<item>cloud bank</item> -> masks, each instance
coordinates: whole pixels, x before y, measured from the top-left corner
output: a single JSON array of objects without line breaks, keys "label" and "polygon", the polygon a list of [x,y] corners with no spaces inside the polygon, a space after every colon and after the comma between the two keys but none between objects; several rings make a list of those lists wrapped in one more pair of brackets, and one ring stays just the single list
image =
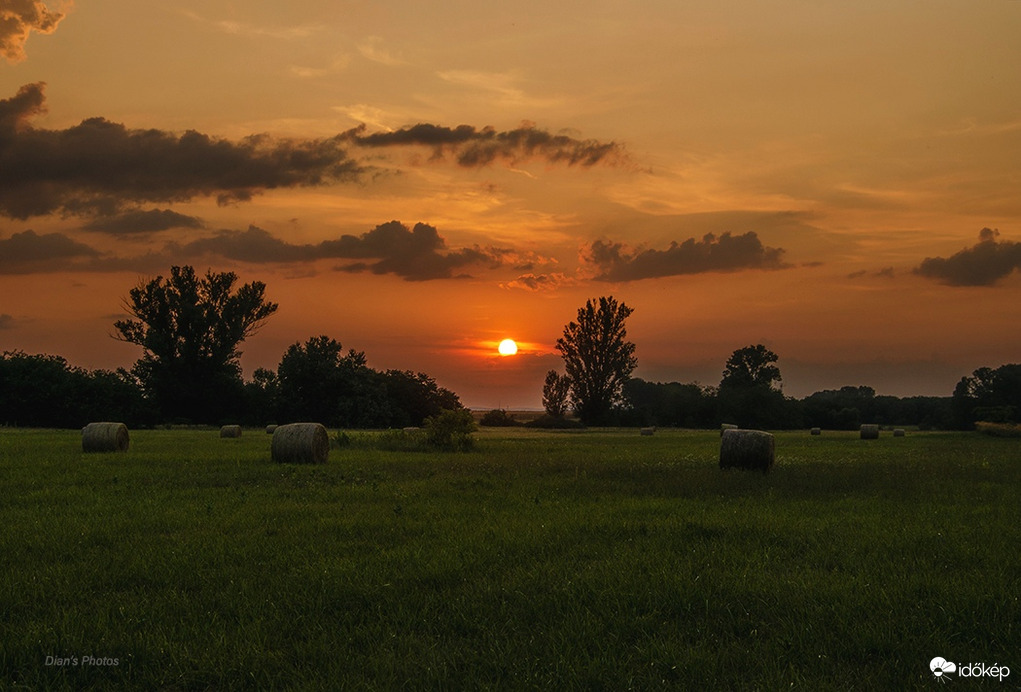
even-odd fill
[{"label": "cloud bank", "polygon": [[672,242],[666,250],[646,249],[629,250],[624,244],[605,241],[595,241],[583,253],[583,261],[596,270],[595,280],[601,281],[618,282],[711,272],[725,272],[746,269],[780,269],[789,266],[782,261],[783,249],[763,246],[755,231],[736,236],[726,233],[717,236],[708,233],[699,241],[691,238],[681,243]]},{"label": "cloud bank", "polygon": [[338,138],[315,140],[284,140],[256,134],[235,143],[190,130],[180,135],[155,129],[133,130],[101,118],[92,118],[66,130],[47,130],[31,128],[31,119],[45,110],[44,83],[24,85],[13,99],[0,100],[0,214],[20,219],[57,212],[75,215],[113,215],[126,204],[180,202],[203,196],[215,196],[220,204],[243,201],[264,190],[321,185],[357,177],[361,169],[346,153]]},{"label": "cloud bank", "polygon": [[619,163],[627,159],[623,147],[615,142],[604,143],[593,139],[580,140],[566,135],[556,135],[527,123],[513,130],[498,131],[490,127],[479,129],[469,125],[460,125],[453,128],[438,125],[421,123],[394,131],[365,134],[365,125],[345,132],[341,137],[357,146],[370,148],[418,145],[433,148],[433,159],[443,159],[450,155],[462,167],[482,167],[500,159],[515,163],[525,160],[540,159],[556,164],[588,166]]},{"label": "cloud bank", "polygon": [[148,270],[156,267],[210,257],[255,264],[287,264],[325,260],[346,260],[335,270],[350,273],[390,274],[409,281],[469,278],[468,270],[474,267],[493,269],[517,265],[523,255],[511,249],[477,246],[451,249],[435,227],[420,222],[411,228],[398,221],[390,221],[360,235],[345,235],[313,244],[290,243],[256,226],[251,226],[246,230],[220,230],[209,236],[184,243],[172,241],[140,257],[121,257],[100,251],[63,233],[38,234],[31,230],[13,234],[10,238],[0,238],[0,275],[50,272],[63,270],[84,271]]},{"label": "cloud bank", "polygon": [[979,234],[979,241],[973,246],[962,250],[947,258],[936,257],[925,259],[913,272],[919,275],[952,286],[993,286],[1016,270],[1021,270],[1021,243],[1012,241],[996,241],[1000,231],[983,227]]},{"label": "cloud bank", "polygon": [[[24,46],[31,32],[51,35],[67,13],[62,11],[52,11],[41,0],[4,0],[0,5],[0,53],[8,62],[15,63],[24,60],[26,56]],[[67,2],[63,5],[69,8],[72,2]]]}]

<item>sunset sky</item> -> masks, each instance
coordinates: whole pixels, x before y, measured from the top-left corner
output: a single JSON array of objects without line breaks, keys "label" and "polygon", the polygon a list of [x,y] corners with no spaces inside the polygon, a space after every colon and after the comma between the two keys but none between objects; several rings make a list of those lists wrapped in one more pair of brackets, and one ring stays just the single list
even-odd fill
[{"label": "sunset sky", "polygon": [[[778,354],[786,394],[801,397],[821,389],[863,384],[889,395],[950,395],[957,381],[976,368],[1021,360],[1021,0],[843,2],[787,0],[519,2],[269,1],[0,0],[0,349],[55,354],[86,368],[130,367],[141,350],[110,337],[130,287],[183,263],[263,281],[280,311],[242,348],[246,378],[257,367],[275,368],[288,345],[323,333],[367,355],[369,366],[426,372],[472,407],[538,407],[545,371],[563,366],[553,344],[587,299],[610,294],[635,309],[627,324],[643,379],[716,385],[733,350],[760,342]],[[496,345],[505,337],[518,341],[517,355],[499,356]]]}]

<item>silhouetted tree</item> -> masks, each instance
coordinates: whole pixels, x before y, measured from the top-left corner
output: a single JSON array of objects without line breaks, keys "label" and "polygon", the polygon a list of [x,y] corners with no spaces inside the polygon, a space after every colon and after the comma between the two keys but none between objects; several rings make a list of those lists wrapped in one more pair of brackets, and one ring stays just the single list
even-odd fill
[{"label": "silhouetted tree", "polygon": [[456,394],[448,389],[441,387],[428,375],[411,371],[389,370],[381,374],[385,386],[390,410],[390,424],[394,427],[419,426],[423,424],[426,418],[437,416],[444,410],[460,410],[464,408]]},{"label": "silhouetted tree", "polygon": [[952,398],[952,408],[955,426],[964,429],[970,429],[976,421],[981,420],[992,422],[1017,422],[1021,413],[1021,364],[1006,364],[997,368],[983,367],[975,370],[972,375],[963,377],[956,386]]},{"label": "silhouetted tree", "polygon": [[790,427],[792,411],[780,388],[782,380],[779,368],[775,364],[779,359],[775,353],[758,344],[736,350],[728,359],[718,391],[718,403],[723,421],[736,423],[744,427],[772,428],[781,427]]},{"label": "silhouetted tree", "polygon": [[301,420],[319,422],[331,427],[377,427],[386,424],[389,418],[385,387],[378,374],[367,367],[364,353],[350,350],[344,355],[341,343],[325,335],[307,339],[304,345],[296,343],[289,347],[282,358],[277,371],[280,420],[293,421]]},{"label": "silhouetted tree", "polygon": [[619,303],[612,297],[599,297],[596,303],[590,300],[577,312],[577,322],[572,321],[564,329],[563,337],[557,340],[556,347],[565,361],[566,375],[570,382],[572,403],[582,421],[587,425],[607,423],[612,407],[622,402],[622,389],[636,366],[635,345],[627,339],[625,321],[634,311],[623,303]]},{"label": "silhouetted tree", "polygon": [[232,272],[216,273],[209,271],[201,279],[190,266],[174,266],[168,279],[159,276],[130,290],[125,307],[134,318],[115,322],[116,338],[144,347],[143,356],[132,369],[165,418],[207,422],[218,422],[239,406],[242,390],[239,345],[256,331],[279,307],[265,299],[265,285],[260,282],[247,283],[234,291],[238,276]]},{"label": "silhouetted tree", "polygon": [[0,424],[38,427],[79,428],[88,422],[102,419],[122,421],[131,426],[150,424],[155,421],[138,384],[130,374],[123,370],[114,372],[103,370],[89,371],[69,365],[63,357],[50,355],[29,355],[22,352],[5,352],[0,355]]},{"label": "silhouetted tree", "polygon": [[557,418],[563,417],[566,413],[570,391],[570,381],[568,377],[559,375],[555,370],[549,370],[546,375],[542,395],[542,401],[544,409],[548,415]]},{"label": "silhouetted tree", "polygon": [[683,384],[677,382],[663,383],[648,382],[639,378],[632,378],[625,384],[624,394],[631,409],[632,424],[699,428],[715,427],[718,423],[716,416],[715,391],[711,388],[701,386],[695,383]]}]

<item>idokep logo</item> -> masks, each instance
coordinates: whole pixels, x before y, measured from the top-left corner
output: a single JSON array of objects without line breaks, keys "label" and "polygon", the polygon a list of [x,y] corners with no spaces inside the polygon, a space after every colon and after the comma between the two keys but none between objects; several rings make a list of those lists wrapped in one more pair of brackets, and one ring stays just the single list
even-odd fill
[{"label": "idokep logo", "polygon": [[944,681],[950,679],[949,675],[956,673],[962,678],[975,678],[988,677],[997,679],[1001,682],[1010,675],[1010,668],[1006,666],[1000,666],[997,662],[990,666],[984,663],[970,663],[958,665],[941,657],[935,657],[930,662],[930,669],[937,680]]},{"label": "idokep logo", "polygon": [[930,669],[937,679],[941,679],[946,675],[955,673],[957,669],[955,663],[947,661],[941,657],[934,657],[930,663]]}]

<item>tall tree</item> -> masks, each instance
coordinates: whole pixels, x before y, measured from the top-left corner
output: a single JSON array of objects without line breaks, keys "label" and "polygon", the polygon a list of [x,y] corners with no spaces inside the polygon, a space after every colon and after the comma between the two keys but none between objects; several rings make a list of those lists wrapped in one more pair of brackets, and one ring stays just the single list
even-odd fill
[{"label": "tall tree", "polygon": [[735,350],[728,360],[718,391],[718,400],[721,414],[725,421],[734,422],[744,427],[784,427],[787,413],[786,401],[780,388],[782,381],[780,370],[775,364],[779,357],[763,345],[759,344]]},{"label": "tall tree", "polygon": [[345,355],[341,343],[325,335],[307,339],[304,345],[297,343],[290,346],[284,354],[278,367],[278,389],[282,420],[305,420],[321,422],[330,427],[374,427],[387,424],[389,417],[386,390],[380,375],[367,366],[365,353],[349,349]]},{"label": "tall tree", "polygon": [[555,418],[562,418],[566,413],[570,391],[570,381],[568,377],[559,375],[555,370],[549,370],[546,375],[542,395],[542,403],[547,414]]},{"label": "tall tree", "polygon": [[144,347],[143,357],[135,364],[134,371],[165,418],[201,422],[216,422],[233,413],[231,409],[239,402],[241,393],[240,344],[255,332],[279,306],[265,299],[265,283],[253,282],[234,288],[239,278],[233,272],[214,273],[210,271],[200,278],[191,266],[173,266],[169,278],[158,276],[131,289],[124,306],[133,318],[115,322],[116,338]]},{"label": "tall tree", "polygon": [[607,422],[613,406],[621,402],[623,388],[637,364],[634,344],[627,340],[625,321],[633,312],[632,308],[618,302],[611,296],[587,301],[586,306],[578,310],[577,320],[566,325],[562,338],[557,340],[556,347],[565,361],[566,375],[570,381],[572,401],[583,423],[599,425]]}]

